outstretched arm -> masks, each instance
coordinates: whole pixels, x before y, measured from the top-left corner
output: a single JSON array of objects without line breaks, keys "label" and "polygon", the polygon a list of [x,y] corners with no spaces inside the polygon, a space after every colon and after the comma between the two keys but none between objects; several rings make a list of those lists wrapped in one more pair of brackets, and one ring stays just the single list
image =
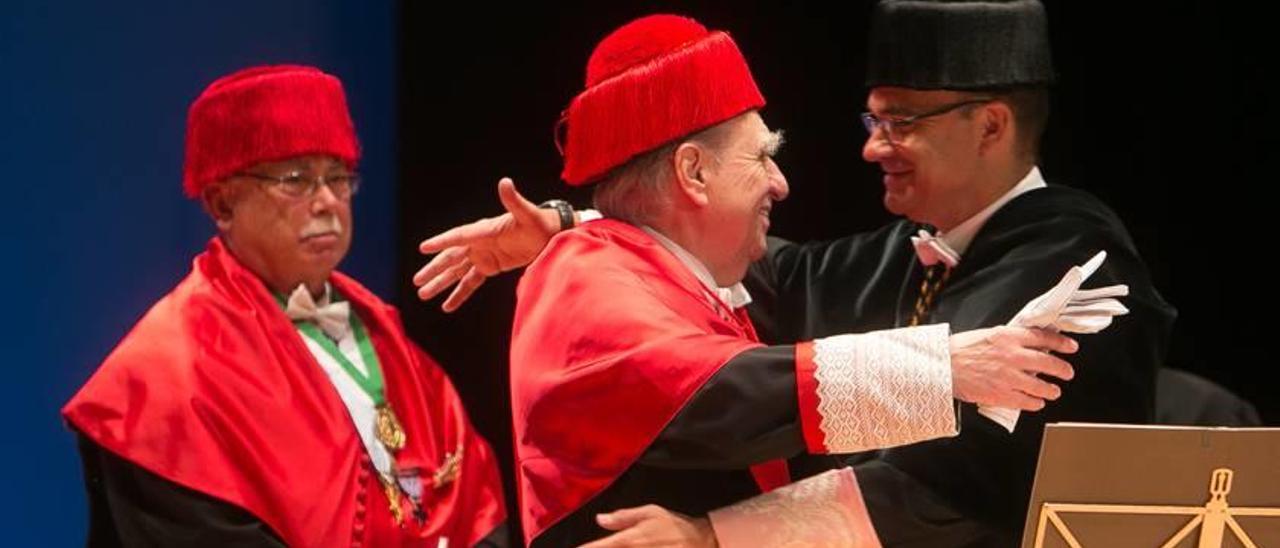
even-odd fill
[{"label": "outstretched arm", "polygon": [[488,278],[503,272],[522,267],[533,261],[554,234],[561,229],[557,211],[539,208],[520,194],[510,178],[502,178],[498,184],[498,195],[506,213],[449,229],[422,241],[418,250],[424,254],[437,254],[412,277],[420,299],[429,300],[453,285],[453,290],[441,307],[446,312],[452,312],[461,306]]}]

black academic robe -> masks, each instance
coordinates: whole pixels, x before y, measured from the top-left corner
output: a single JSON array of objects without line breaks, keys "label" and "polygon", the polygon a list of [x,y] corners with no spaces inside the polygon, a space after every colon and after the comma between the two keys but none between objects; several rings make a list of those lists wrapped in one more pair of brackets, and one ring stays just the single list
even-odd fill
[{"label": "black academic robe", "polygon": [[[1102,249],[1109,253],[1105,264],[1084,286],[1088,288],[1127,283],[1131,294],[1122,301],[1131,310],[1100,334],[1077,336],[1081,350],[1069,358],[1077,373],[1060,398],[1038,413],[1024,413],[1013,435],[977,413],[975,405],[962,405],[961,435],[885,451],[875,460],[858,465],[856,472],[876,528],[886,546],[1015,546],[1020,538],[1045,423],[1064,421],[1147,423],[1153,420],[1154,376],[1165,356],[1175,312],[1157,292],[1124,226],[1111,210],[1088,193],[1064,187],[1052,186],[1020,195],[998,210],[977,234],[936,299],[926,323],[950,322],[953,332],[1006,324],[1028,301],[1052,287],[1071,266],[1082,264]],[[791,342],[838,334],[904,326],[909,320],[923,275],[909,238],[920,226],[904,220],[871,232],[820,243],[796,244],[772,238],[767,257],[753,266],[746,283],[755,301],[749,311],[764,342]]]}]

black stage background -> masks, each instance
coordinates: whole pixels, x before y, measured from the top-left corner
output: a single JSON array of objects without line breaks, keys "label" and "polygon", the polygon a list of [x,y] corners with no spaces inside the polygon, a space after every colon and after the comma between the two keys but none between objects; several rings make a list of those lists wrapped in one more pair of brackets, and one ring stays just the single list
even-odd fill
[{"label": "black stage background", "polygon": [[[509,469],[511,436],[506,367],[516,273],[490,281],[459,313],[442,314],[438,301],[419,303],[407,279],[424,261],[416,252],[417,241],[444,228],[500,211],[494,188],[500,176],[512,176],[531,200],[566,196],[579,206],[589,204],[589,194],[569,191],[557,179],[560,163],[551,135],[558,114],[581,87],[588,53],[606,33],[635,16],[662,11],[687,14],[735,36],[770,104],[763,112],[768,124],[786,129],[788,144],[778,159],[791,184],[792,197],[774,209],[774,234],[794,239],[828,238],[879,226],[890,219],[881,207],[878,169],[862,161],[860,151],[865,135],[857,119],[866,92],[862,84],[869,3],[856,1],[839,10],[824,5],[721,3],[694,4],[594,2],[511,8],[480,2],[446,14],[421,1],[402,3],[400,266],[399,302],[410,332],[449,370],[477,424]],[[1274,397],[1273,319],[1276,242],[1272,232],[1270,86],[1264,82],[1264,59],[1272,56],[1263,16],[1238,3],[1123,3],[1074,1],[1046,1],[1058,76],[1042,167],[1048,181],[1090,190],[1116,209],[1132,232],[1161,292],[1181,311],[1168,364],[1203,374],[1253,401],[1270,425],[1280,424],[1280,399]]]}]

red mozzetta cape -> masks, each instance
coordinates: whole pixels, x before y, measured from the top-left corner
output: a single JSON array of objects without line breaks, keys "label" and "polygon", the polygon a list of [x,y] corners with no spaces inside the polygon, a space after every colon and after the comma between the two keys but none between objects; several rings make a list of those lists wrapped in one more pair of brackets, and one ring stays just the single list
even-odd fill
[{"label": "red mozzetta cape", "polygon": [[[383,369],[388,399],[406,428],[408,445],[396,455],[401,468],[420,468],[426,480],[423,500],[428,516],[422,528],[410,517],[402,529],[391,520],[388,503],[366,461],[364,448],[335,389],[267,288],[215,239],[194,262],[193,271],[145,315],[62,411],[68,423],[98,444],[163,478],[249,510],[293,546],[339,546],[357,543],[376,546],[435,545],[438,536],[447,536],[451,546],[471,546],[504,520],[500,482],[490,448],[472,429],[455,391],[437,364],[406,337],[396,311],[351,279],[335,272],[330,281],[364,322]],[[461,449],[463,454],[457,479],[433,489],[429,479],[448,454]]]},{"label": "red mozzetta cape", "polygon": [[[644,231],[621,222],[600,219],[556,236],[520,280],[511,354],[512,385],[518,484],[527,543],[598,494],[631,466],[699,388],[736,354],[761,346],[744,314],[729,314],[709,301],[711,295],[688,268]],[[780,462],[764,469],[752,469],[763,488],[787,482]]]}]

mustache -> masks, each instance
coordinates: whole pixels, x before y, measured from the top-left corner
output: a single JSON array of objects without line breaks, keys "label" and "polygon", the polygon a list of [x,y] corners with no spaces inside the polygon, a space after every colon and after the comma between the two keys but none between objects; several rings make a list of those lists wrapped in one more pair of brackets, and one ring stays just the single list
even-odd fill
[{"label": "mustache", "polygon": [[302,239],[327,234],[332,234],[341,235],[344,229],[340,220],[336,215],[330,215],[313,219],[302,229],[301,236]]}]

